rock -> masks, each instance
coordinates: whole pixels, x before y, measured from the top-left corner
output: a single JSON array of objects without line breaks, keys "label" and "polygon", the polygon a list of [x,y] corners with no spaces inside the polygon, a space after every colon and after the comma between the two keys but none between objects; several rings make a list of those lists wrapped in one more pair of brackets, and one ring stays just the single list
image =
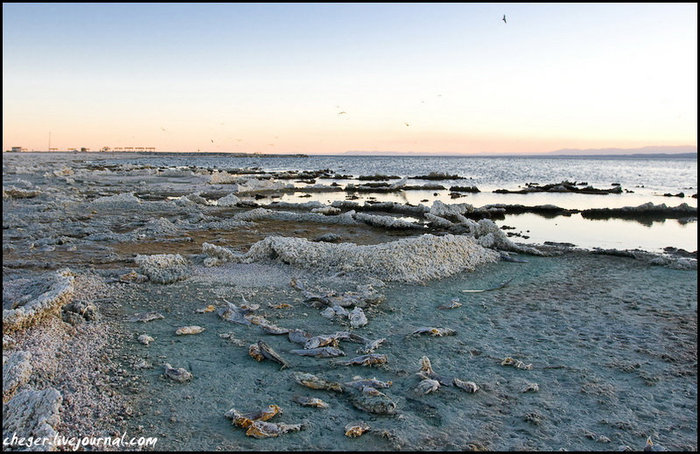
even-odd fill
[{"label": "rock", "polygon": [[14,394],[17,389],[28,382],[32,372],[33,368],[30,361],[32,357],[31,352],[19,351],[7,357],[3,355],[3,402],[7,402]]},{"label": "rock", "polygon": [[345,436],[352,438],[358,437],[370,430],[370,426],[366,423],[362,422],[358,422],[354,423],[350,423],[345,426]]},{"label": "rock", "polygon": [[140,334],[137,339],[141,344],[148,345],[155,340],[154,339],[154,338],[146,334]]},{"label": "rock", "polygon": [[368,321],[362,309],[356,306],[352,311],[349,312],[348,316],[350,323],[353,328],[358,328],[367,325]]},{"label": "rock", "polygon": [[99,320],[99,313],[97,308],[94,304],[86,302],[80,301],[75,301],[63,307],[64,312],[71,312],[79,315],[86,320],[90,321],[94,321]]},{"label": "rock", "polygon": [[77,326],[81,324],[86,320],[78,314],[74,312],[66,311],[62,312],[62,317],[63,321],[73,326]]},{"label": "rock", "polygon": [[338,235],[333,233],[326,233],[315,238],[313,241],[317,242],[321,242],[336,243],[340,242],[342,238]]},{"label": "rock", "polygon": [[174,368],[169,364],[168,363],[164,364],[164,375],[165,377],[178,382],[183,383],[192,379],[193,377],[191,373],[186,370],[182,368]]}]

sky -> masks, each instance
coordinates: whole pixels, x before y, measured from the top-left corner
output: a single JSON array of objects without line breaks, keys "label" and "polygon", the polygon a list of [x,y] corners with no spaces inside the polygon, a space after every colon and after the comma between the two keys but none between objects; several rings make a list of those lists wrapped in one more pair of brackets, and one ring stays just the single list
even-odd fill
[{"label": "sky", "polygon": [[3,8],[3,151],[15,146],[39,150],[51,148],[155,147],[158,151],[337,154],[352,151],[482,154],[544,153],[564,148],[592,148],[697,145],[697,3],[588,4],[508,3],[346,3],[320,4],[224,3],[22,4],[4,3]]}]

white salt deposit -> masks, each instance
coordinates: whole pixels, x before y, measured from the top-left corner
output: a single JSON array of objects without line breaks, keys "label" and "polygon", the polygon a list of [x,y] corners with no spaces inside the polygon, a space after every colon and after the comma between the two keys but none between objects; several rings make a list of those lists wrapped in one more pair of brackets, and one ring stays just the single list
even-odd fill
[{"label": "white salt deposit", "polygon": [[499,256],[496,252],[483,248],[472,237],[448,235],[441,236],[423,235],[419,237],[408,238],[376,245],[358,245],[350,243],[319,243],[300,238],[270,236],[252,245],[248,253],[244,255],[227,254],[217,247],[203,247],[203,252],[220,260],[227,260],[246,263],[269,260],[276,260],[294,266],[326,272],[353,272],[370,275],[388,281],[399,281],[416,282],[447,277],[459,272],[472,270],[479,265],[498,261]]},{"label": "white salt deposit", "polygon": [[135,262],[140,266],[140,270],[144,275],[148,276],[150,280],[157,283],[166,284],[172,283],[184,279],[187,275],[188,266],[186,261],[180,254],[157,254],[153,255],[137,255]]}]

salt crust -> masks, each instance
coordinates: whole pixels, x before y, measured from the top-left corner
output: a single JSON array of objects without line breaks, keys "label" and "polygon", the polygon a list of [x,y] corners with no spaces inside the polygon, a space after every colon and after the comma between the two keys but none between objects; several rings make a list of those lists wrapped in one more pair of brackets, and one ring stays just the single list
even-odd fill
[{"label": "salt crust", "polygon": [[30,361],[32,357],[31,352],[21,351],[17,351],[8,356],[3,355],[3,403],[12,397],[17,389],[28,382],[33,369]]},{"label": "salt crust", "polygon": [[64,269],[58,271],[49,278],[51,284],[49,290],[43,293],[32,300],[16,308],[3,310],[3,333],[10,333],[22,329],[35,324],[42,319],[49,315],[58,314],[62,306],[70,302],[74,292],[73,282],[74,278],[69,269]]},{"label": "salt crust", "polygon": [[[19,392],[10,401],[3,405],[3,437],[11,437],[14,433],[18,438],[32,436],[35,440],[45,437],[52,441],[57,434],[56,428],[60,422],[60,411],[63,398],[55,388],[48,388],[40,391],[30,389]],[[32,446],[32,450],[53,450],[51,443],[43,445]]]},{"label": "salt crust", "polygon": [[179,254],[157,254],[153,255],[137,255],[135,262],[139,265],[141,273],[147,276],[153,282],[163,284],[169,284],[183,279],[187,276],[188,268],[186,260]]},{"label": "salt crust", "polygon": [[379,279],[391,281],[418,282],[446,277],[462,271],[474,270],[479,265],[499,261],[499,254],[480,246],[472,237],[451,235],[437,236],[427,234],[418,237],[408,238],[376,245],[358,245],[351,243],[319,243],[300,238],[270,236],[252,245],[247,254],[237,254],[222,247],[204,243],[203,252],[213,258],[215,262],[229,261],[247,263],[269,260],[276,260],[294,266],[326,272],[353,272],[371,275]]}]

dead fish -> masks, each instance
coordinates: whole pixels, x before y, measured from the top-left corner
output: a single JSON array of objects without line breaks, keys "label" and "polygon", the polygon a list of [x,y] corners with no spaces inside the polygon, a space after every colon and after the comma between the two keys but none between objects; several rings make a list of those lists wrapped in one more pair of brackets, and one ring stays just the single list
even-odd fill
[{"label": "dead fish", "polygon": [[347,339],[349,338],[349,332],[336,332],[335,334],[329,335],[324,335],[316,336],[307,340],[304,345],[304,349],[311,349],[315,348],[328,346],[332,346],[337,348],[340,340]]},{"label": "dead fish", "polygon": [[355,392],[350,395],[349,399],[353,406],[363,411],[376,414],[394,414],[397,406],[389,397],[382,393],[375,395],[359,392]]},{"label": "dead fish", "polygon": [[366,344],[365,345],[365,346],[357,350],[357,353],[364,354],[370,354],[374,352],[378,347],[386,341],[386,339],[385,338],[381,338],[370,342]]},{"label": "dead fish", "polygon": [[221,308],[216,312],[220,317],[227,321],[241,324],[246,325],[251,325],[251,322],[245,318],[245,312],[232,303],[226,302],[227,306]]},{"label": "dead fish", "polygon": [[423,327],[422,327],[411,333],[412,335],[421,334],[426,334],[435,337],[440,337],[452,335],[456,335],[456,331],[452,329],[448,328]]},{"label": "dead fish", "polygon": [[272,325],[268,320],[263,317],[258,315],[248,314],[243,316],[245,317],[244,318],[254,325],[265,325],[269,326]]},{"label": "dead fish", "polygon": [[373,396],[385,396],[385,394],[379,391],[375,388],[371,386],[363,386],[360,390],[361,393],[366,395]]},{"label": "dead fish", "polygon": [[245,413],[241,413],[234,408],[227,411],[224,416],[229,419],[231,419],[233,424],[242,428],[247,428],[251,426],[254,421],[266,421],[278,414],[282,414],[282,409],[278,406],[273,404],[262,410]]},{"label": "dead fish", "polygon": [[262,354],[262,352],[258,344],[251,344],[249,347],[249,355],[259,362],[264,360],[265,358]]},{"label": "dead fish", "polygon": [[173,368],[169,363],[165,363],[164,366],[165,370],[164,371],[164,376],[172,380],[182,383],[190,380],[193,378],[192,374],[183,368]]},{"label": "dead fish", "polygon": [[347,340],[351,342],[366,344],[370,343],[369,339],[359,335],[355,333],[350,332]]},{"label": "dead fish", "polygon": [[506,357],[501,363],[502,366],[511,366],[517,369],[530,370],[534,369],[533,368],[532,363],[527,365],[521,361],[520,360],[516,360],[510,357]]},{"label": "dead fish", "polygon": [[276,335],[280,335],[287,334],[291,331],[288,329],[279,327],[273,324],[261,324],[259,325],[258,325],[263,331],[269,334]]},{"label": "dead fish", "polygon": [[331,306],[327,308],[320,312],[320,315],[328,319],[332,319],[336,317],[343,319],[348,317],[349,313],[346,309],[340,306],[334,305],[336,306]]},{"label": "dead fish", "polygon": [[441,305],[436,308],[439,309],[444,310],[447,309],[452,309],[457,308],[462,306],[463,305],[459,302],[459,298],[455,298],[451,300],[449,304],[445,305]]},{"label": "dead fish", "polygon": [[343,365],[352,365],[371,366],[384,364],[388,362],[388,356],[384,354],[367,354],[345,361],[337,363]]},{"label": "dead fish", "polygon": [[452,386],[453,380],[450,379],[437,374],[432,368],[431,362],[427,356],[423,356],[420,360],[420,364],[421,368],[417,374],[420,378],[425,379],[432,379],[438,381],[441,385],[448,386]]},{"label": "dead fish", "polygon": [[358,328],[367,325],[368,321],[366,316],[361,308],[356,306],[348,315],[349,320],[350,324],[353,328]]},{"label": "dead fish", "polygon": [[133,322],[147,322],[159,319],[164,319],[165,317],[161,314],[157,312],[151,312],[147,313],[139,313],[134,315],[126,321]]},{"label": "dead fish", "polygon": [[324,408],[328,408],[329,406],[328,404],[320,399],[304,396],[300,396],[296,395],[291,399],[295,402],[303,406],[307,407]]},{"label": "dead fish", "polygon": [[426,378],[419,383],[415,390],[418,393],[423,394],[427,394],[434,391],[439,390],[440,384],[437,380]]},{"label": "dead fish", "polygon": [[357,422],[353,423],[350,423],[345,426],[345,436],[352,438],[358,437],[370,430],[370,426],[366,423],[362,422]]},{"label": "dead fish", "polygon": [[499,285],[491,288],[474,290],[462,290],[462,292],[467,293],[479,293],[489,291],[491,291],[503,288],[509,284],[513,279],[514,278],[511,278]]},{"label": "dead fish", "polygon": [[290,350],[290,353],[296,354],[302,356],[310,356],[324,358],[336,357],[341,356],[345,356],[345,353],[341,350],[334,347],[328,346],[324,347],[309,349],[304,349]]},{"label": "dead fish", "polygon": [[215,306],[213,305],[208,305],[207,307],[201,308],[195,310],[196,313],[205,313],[212,312],[215,310]]},{"label": "dead fish", "polygon": [[141,343],[145,345],[149,345],[149,343],[154,341],[154,338],[146,334],[143,334],[138,336],[137,340]]},{"label": "dead fish", "polygon": [[253,422],[253,423],[247,430],[245,435],[256,438],[264,438],[275,437],[293,431],[297,431],[304,430],[305,426],[301,424],[270,423],[258,420]]},{"label": "dead fish", "polygon": [[186,326],[178,328],[175,332],[176,335],[189,335],[198,334],[206,330],[205,329],[205,328],[198,326],[194,325],[192,326]]},{"label": "dead fish", "polygon": [[458,388],[462,389],[467,392],[470,393],[474,393],[479,390],[479,388],[477,384],[473,382],[469,381],[463,381],[458,378],[454,378],[453,381],[453,385]]},{"label": "dead fish", "polygon": [[236,345],[241,347],[245,346],[245,342],[241,340],[236,338],[234,333],[230,332],[232,333],[225,333],[219,334],[219,337],[223,339],[227,339]]},{"label": "dead fish", "polygon": [[369,379],[363,379],[359,377],[354,377],[354,381],[346,382],[343,384],[347,387],[356,389],[361,390],[365,387],[382,388],[388,388],[393,384],[392,381],[383,382],[375,378]]},{"label": "dead fish", "polygon": [[539,385],[536,383],[528,383],[521,391],[522,393],[533,392],[538,392],[539,390]]},{"label": "dead fish", "polygon": [[281,369],[287,368],[291,365],[286,361],[276,352],[267,344],[264,341],[260,340],[257,344],[260,349],[261,354],[267,359],[278,363],[282,365]]},{"label": "dead fish", "polygon": [[294,307],[290,304],[286,303],[281,303],[274,305],[268,303],[268,306],[275,309],[283,309],[292,308]]},{"label": "dead fish", "polygon": [[329,381],[316,376],[312,374],[298,372],[293,375],[294,380],[300,385],[308,387],[312,389],[325,390],[329,390],[339,392],[344,392],[344,388],[340,383],[334,382]]},{"label": "dead fish", "polygon": [[308,340],[312,338],[311,334],[303,330],[299,329],[293,329],[289,331],[288,336],[289,340],[294,343],[305,344]]}]

